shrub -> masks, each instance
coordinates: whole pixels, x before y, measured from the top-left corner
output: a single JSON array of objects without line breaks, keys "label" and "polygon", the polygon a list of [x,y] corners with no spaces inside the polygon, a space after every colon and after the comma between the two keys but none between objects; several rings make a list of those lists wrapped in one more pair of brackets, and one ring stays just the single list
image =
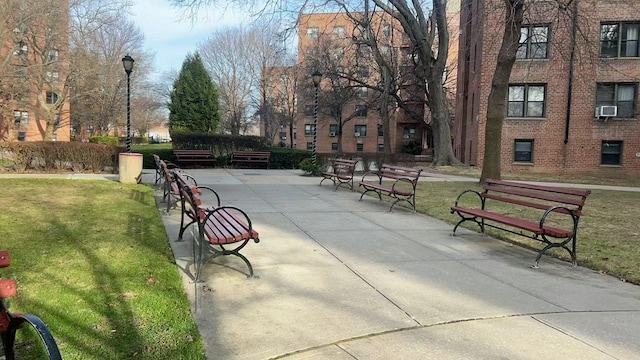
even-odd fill
[{"label": "shrub", "polygon": [[117,137],[107,136],[93,136],[88,139],[90,143],[107,145],[116,146],[118,146],[118,139]]},{"label": "shrub", "polygon": [[303,160],[299,163],[299,168],[307,174],[315,176],[320,174],[321,173],[320,168],[317,164],[315,166],[312,162],[312,158],[307,158]]}]

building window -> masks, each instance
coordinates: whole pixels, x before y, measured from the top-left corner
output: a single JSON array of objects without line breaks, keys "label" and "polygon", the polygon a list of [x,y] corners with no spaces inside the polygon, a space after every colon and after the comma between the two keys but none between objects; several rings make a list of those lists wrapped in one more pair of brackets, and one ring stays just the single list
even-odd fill
[{"label": "building window", "polygon": [[369,67],[365,66],[358,66],[356,70],[357,71],[357,75],[360,77],[366,78],[369,77],[370,71],[369,72]]},{"label": "building window", "polygon": [[601,42],[600,46],[601,50],[600,56],[604,58],[621,57],[639,57],[640,55],[639,45],[640,37],[640,22],[635,22],[633,23],[613,23],[601,24]]},{"label": "building window", "polygon": [[16,47],[13,53],[14,55],[19,56],[23,56],[27,54],[28,52],[28,48],[27,44],[22,41],[21,41],[16,44]]},{"label": "building window", "polygon": [[392,29],[390,25],[388,24],[384,24],[382,30],[382,32],[383,36],[390,37],[392,33]]},{"label": "building window", "polygon": [[335,142],[331,144],[331,150],[333,151],[337,151],[338,149],[338,143],[335,143]]},{"label": "building window", "polygon": [[338,133],[338,125],[336,124],[330,124],[329,129],[329,135],[332,136],[336,136]]},{"label": "building window", "polygon": [[356,151],[361,152],[363,151],[363,144],[361,143],[357,144],[356,145]]},{"label": "building window", "polygon": [[46,103],[50,105],[56,104],[58,100],[58,96],[55,92],[47,91],[46,94]]},{"label": "building window", "polygon": [[305,124],[305,136],[309,136],[314,134],[314,131],[315,125],[311,124]]},{"label": "building window", "polygon": [[334,26],[332,33],[332,37],[335,39],[341,39],[345,38],[345,28],[341,26],[336,26],[335,28]]},{"label": "building window", "polygon": [[57,83],[59,80],[59,73],[54,71],[53,72],[49,71],[47,72],[46,73],[46,81],[50,83]]},{"label": "building window", "polygon": [[358,90],[358,97],[362,99],[366,99],[368,96],[368,88],[366,87],[359,87]]},{"label": "building window", "polygon": [[28,126],[29,122],[29,114],[27,111],[23,111],[15,110],[14,113],[14,121],[16,126]]},{"label": "building window", "polygon": [[601,165],[621,165],[622,146],[623,142],[621,141],[603,141],[601,151]]},{"label": "building window", "polygon": [[26,139],[26,132],[18,132],[18,141],[25,141]]},{"label": "building window", "polygon": [[519,59],[543,59],[548,58],[548,34],[549,30],[548,26],[523,26],[521,29],[521,34],[519,42],[519,47],[516,56]]},{"label": "building window", "polygon": [[406,140],[415,140],[416,136],[416,129],[414,128],[405,128],[407,127],[403,128],[403,139]]},{"label": "building window", "polygon": [[357,137],[365,137],[367,134],[367,125],[355,125],[354,130],[354,136]]},{"label": "building window", "polygon": [[384,135],[383,133],[383,129],[382,125],[378,125],[377,128],[377,135],[378,137],[382,137]]},{"label": "building window", "polygon": [[314,115],[314,105],[305,105],[304,110],[304,115],[307,117],[313,117]]},{"label": "building window", "polygon": [[356,105],[355,108],[355,116],[360,117],[366,117],[367,115],[367,106],[365,105]]},{"label": "building window", "polygon": [[514,147],[514,162],[518,162],[531,163],[533,162],[533,148],[534,140],[515,140]]},{"label": "building window", "polygon": [[286,132],[280,132],[279,137],[281,141],[283,141],[287,139],[286,134]]},{"label": "building window", "polygon": [[617,117],[624,118],[636,118],[637,84],[611,83],[598,83],[596,93],[596,105],[599,109],[602,106],[617,106]]},{"label": "building window", "polygon": [[378,144],[377,149],[378,152],[384,152],[384,144]]},{"label": "building window", "polygon": [[58,60],[59,58],[59,51],[57,50],[48,50],[47,53],[47,62],[54,62]]},{"label": "building window", "polygon": [[306,149],[309,151],[313,151],[313,142],[307,142],[306,145]]},{"label": "building window", "polygon": [[308,28],[307,29],[307,38],[310,39],[317,39],[318,37],[318,30],[320,30],[316,27],[310,27]]},{"label": "building window", "polygon": [[509,88],[507,117],[536,117],[540,118],[544,116],[545,112],[546,85],[531,85],[525,84],[523,85],[510,85]]}]

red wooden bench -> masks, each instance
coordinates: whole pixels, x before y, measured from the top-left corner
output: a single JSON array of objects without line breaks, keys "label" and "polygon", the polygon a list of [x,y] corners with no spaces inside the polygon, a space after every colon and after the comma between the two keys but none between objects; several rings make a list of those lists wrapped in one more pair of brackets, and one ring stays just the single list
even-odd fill
[{"label": "red wooden bench", "polygon": [[217,158],[213,154],[211,150],[202,150],[194,149],[196,150],[186,149],[174,149],[173,153],[177,163],[182,167],[188,164],[206,164],[215,165],[217,162]]},{"label": "red wooden bench", "polygon": [[[562,248],[569,252],[573,265],[577,265],[576,252],[576,235],[579,221],[586,198],[590,194],[591,190],[576,189],[489,179],[483,186],[483,191],[467,190],[461,193],[457,198],[451,212],[459,215],[461,219],[455,226],[453,230],[453,236],[458,226],[467,221],[472,221],[479,225],[483,234],[487,226],[526,237],[543,242],[545,246],[539,252],[533,266],[537,268],[541,257],[547,250],[554,248]],[[504,212],[490,211],[489,207],[492,202],[511,204],[509,210]],[[475,201],[474,206],[467,206],[469,200],[465,199],[464,206],[462,202],[466,194],[475,194],[479,202]],[[537,210],[528,220],[521,215],[523,207]],[[561,239],[556,242],[552,239]]]},{"label": "red wooden bench", "polygon": [[[8,309],[5,299],[12,297],[17,296],[16,283],[14,279],[2,279],[0,276],[0,336],[2,340],[2,347],[0,350],[0,358],[10,360],[18,358],[24,358],[33,359],[35,354],[29,352],[28,347],[45,350],[44,356],[49,359],[62,360],[56,341],[44,322],[38,316],[30,314],[13,313]],[[38,339],[25,342],[23,337],[22,341],[17,341],[17,332],[27,326],[31,327],[24,332],[36,334]],[[0,250],[0,268],[4,268],[10,266],[10,259],[8,251],[4,250]],[[24,354],[21,350],[20,355],[16,356],[16,349],[27,349]]]},{"label": "red wooden bench", "polygon": [[357,160],[341,159],[335,159],[332,167],[332,171],[328,171],[322,172],[323,179],[321,180],[319,185],[321,185],[324,180],[331,180],[334,184],[336,191],[340,186],[345,185],[353,191],[353,179]]},{"label": "red wooden bench", "polygon": [[268,169],[270,164],[270,160],[271,152],[243,151],[236,151],[232,153],[230,160],[230,164],[236,166],[236,167],[241,166],[261,164],[265,164],[266,168]]},{"label": "red wooden bench", "polygon": [[199,233],[194,236],[193,251],[193,261],[195,265],[194,282],[199,281],[203,266],[210,260],[219,256],[233,255],[243,260],[248,268],[248,278],[255,276],[251,262],[239,252],[252,240],[257,243],[260,241],[258,232],[254,230],[250,219],[244,211],[234,206],[208,206],[203,203],[200,192],[197,188],[186,184],[181,188],[182,199],[190,210],[193,217],[193,222],[197,223]]},{"label": "red wooden bench", "polygon": [[177,187],[181,204],[181,220],[180,229],[177,241],[182,241],[185,230],[192,224],[193,224],[197,221],[195,208],[191,204],[188,198],[183,197],[182,189],[186,186],[190,186],[192,191],[200,195],[206,190],[215,198],[214,203],[207,205],[202,204],[200,199],[198,205],[198,206],[205,207],[216,207],[220,206],[220,198],[217,192],[213,189],[209,187],[197,185],[192,177],[177,170],[171,171],[171,174]]},{"label": "red wooden bench", "polygon": [[187,174],[179,172],[180,169],[174,167],[170,168],[168,164],[163,160],[159,160],[159,165],[158,165],[161,170],[161,175],[163,179],[163,199],[167,204],[165,212],[168,214],[171,208],[177,206],[178,201],[180,197],[180,193],[178,185],[175,178],[174,173],[179,173],[184,178],[188,179],[189,183],[197,186],[197,181],[191,176]]},{"label": "red wooden bench", "polygon": [[[383,164],[379,170],[375,171],[371,171],[364,174],[359,185],[365,191],[361,194],[360,201],[367,192],[375,192],[381,201],[383,195],[396,199],[388,210],[391,212],[394,206],[401,201],[409,203],[415,212],[416,211],[415,204],[416,200],[415,193],[417,185],[422,169],[409,168],[396,166],[387,164]],[[373,181],[365,179],[371,175],[375,175],[377,180]],[[383,184],[383,180],[392,181],[392,184]]]}]

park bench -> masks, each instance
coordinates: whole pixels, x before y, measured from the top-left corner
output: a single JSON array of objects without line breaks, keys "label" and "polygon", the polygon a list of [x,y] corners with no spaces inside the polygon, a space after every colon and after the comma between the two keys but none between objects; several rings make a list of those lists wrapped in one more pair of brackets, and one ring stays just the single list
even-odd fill
[{"label": "park bench", "polygon": [[[399,202],[407,202],[412,207],[414,212],[416,211],[416,196],[415,194],[417,185],[422,169],[403,167],[387,164],[383,164],[379,170],[366,172],[358,186],[363,188],[365,192],[361,193],[360,202],[366,193],[373,192],[377,194],[380,200],[382,200],[382,194],[395,199],[389,210],[391,212],[394,206]],[[365,179],[371,175],[375,175],[375,181]],[[391,181],[391,183],[383,183],[383,181]]]},{"label": "park bench", "polygon": [[[8,360],[21,359],[21,358],[30,359],[34,358],[36,354],[29,352],[29,348],[37,349],[36,352],[41,349],[45,352],[42,354],[37,354],[50,359],[61,360],[62,358],[56,342],[53,336],[46,325],[38,316],[31,314],[24,314],[17,312],[11,312],[6,304],[5,299],[17,296],[16,281],[13,279],[4,279],[0,277],[0,336],[2,340],[0,351],[0,358]],[[5,250],[0,250],[0,268],[10,267],[10,261],[9,252]],[[35,335],[28,343],[24,340],[30,337],[22,337],[20,341],[15,341],[21,338],[17,333],[20,331]],[[16,349],[19,349],[19,355],[16,355]],[[27,325],[29,329],[21,330],[27,328]]]},{"label": "park bench", "polygon": [[254,274],[250,261],[239,252],[252,240],[257,243],[260,241],[258,232],[254,230],[250,219],[244,211],[234,206],[208,206],[203,203],[200,191],[195,187],[185,184],[181,189],[182,196],[193,217],[192,221],[198,225],[198,231],[193,240],[193,262],[195,266],[194,282],[199,281],[203,267],[208,261],[219,256],[233,255],[243,260],[248,268],[247,277],[251,278]]},{"label": "park bench", "polygon": [[230,164],[234,166],[257,165],[264,164],[268,170],[270,162],[270,152],[243,151],[234,151],[230,159]]},{"label": "park bench", "polygon": [[331,180],[335,187],[336,191],[340,186],[345,185],[349,187],[353,192],[353,178],[357,161],[358,160],[342,159],[335,159],[333,163],[331,171],[326,171],[322,172],[323,179],[321,180],[319,185],[321,185],[324,180]]},{"label": "park bench", "polygon": [[189,164],[208,164],[215,165],[217,161],[211,150],[194,150],[174,149],[173,153],[179,166],[182,167]]},{"label": "park bench", "polygon": [[165,163],[170,170],[178,167],[177,165],[167,161],[161,159],[159,155],[155,154],[152,154],[155,164],[156,168],[155,169],[155,182],[153,183],[157,184],[161,181],[164,181],[165,178],[163,166],[161,165],[161,161]]},{"label": "park bench", "polygon": [[[472,221],[479,225],[481,232],[485,233],[485,227],[490,227],[519,235],[542,242],[546,245],[539,251],[533,267],[537,269],[541,256],[548,250],[554,248],[563,248],[570,254],[573,265],[577,266],[576,251],[576,235],[579,221],[585,201],[591,190],[586,190],[489,179],[483,184],[483,191],[465,190],[457,198],[451,212],[459,215],[462,219],[454,226],[453,235],[458,227],[466,221]],[[466,194],[475,194],[477,198],[471,206]],[[490,205],[501,206],[501,211],[489,210]]]},{"label": "park bench", "polygon": [[195,209],[190,203],[188,198],[185,198],[182,189],[186,186],[190,186],[192,191],[202,196],[203,190],[209,191],[215,198],[215,203],[210,205],[199,204],[200,206],[209,207],[220,207],[220,197],[214,189],[204,186],[198,186],[193,178],[175,169],[171,174],[178,189],[181,206],[181,220],[180,229],[177,241],[182,241],[184,232],[189,226],[197,221]]},{"label": "park bench", "polygon": [[171,167],[163,160],[159,160],[159,167],[160,167],[163,179],[163,201],[167,203],[166,212],[168,214],[171,208],[176,206],[180,197],[180,193],[178,185],[176,181],[175,173],[180,174],[182,178],[188,179],[189,183],[197,186],[197,181],[191,176],[185,173],[181,173],[179,168]]}]

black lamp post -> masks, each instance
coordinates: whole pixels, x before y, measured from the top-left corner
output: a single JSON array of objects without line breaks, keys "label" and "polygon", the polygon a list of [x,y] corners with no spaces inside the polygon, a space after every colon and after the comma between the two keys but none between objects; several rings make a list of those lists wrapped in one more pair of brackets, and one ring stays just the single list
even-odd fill
[{"label": "black lamp post", "polygon": [[133,69],[134,59],[128,54],[122,58],[123,67],[127,75],[127,116],[126,139],[126,150],[129,154],[131,151],[132,140],[131,137],[130,111],[130,75]]},{"label": "black lamp post", "polygon": [[312,159],[312,163],[315,167],[317,164],[317,133],[318,111],[318,88],[320,83],[322,79],[322,75],[319,71],[315,71],[312,75],[312,79],[314,86],[315,90],[314,103],[314,115],[313,136]]}]

